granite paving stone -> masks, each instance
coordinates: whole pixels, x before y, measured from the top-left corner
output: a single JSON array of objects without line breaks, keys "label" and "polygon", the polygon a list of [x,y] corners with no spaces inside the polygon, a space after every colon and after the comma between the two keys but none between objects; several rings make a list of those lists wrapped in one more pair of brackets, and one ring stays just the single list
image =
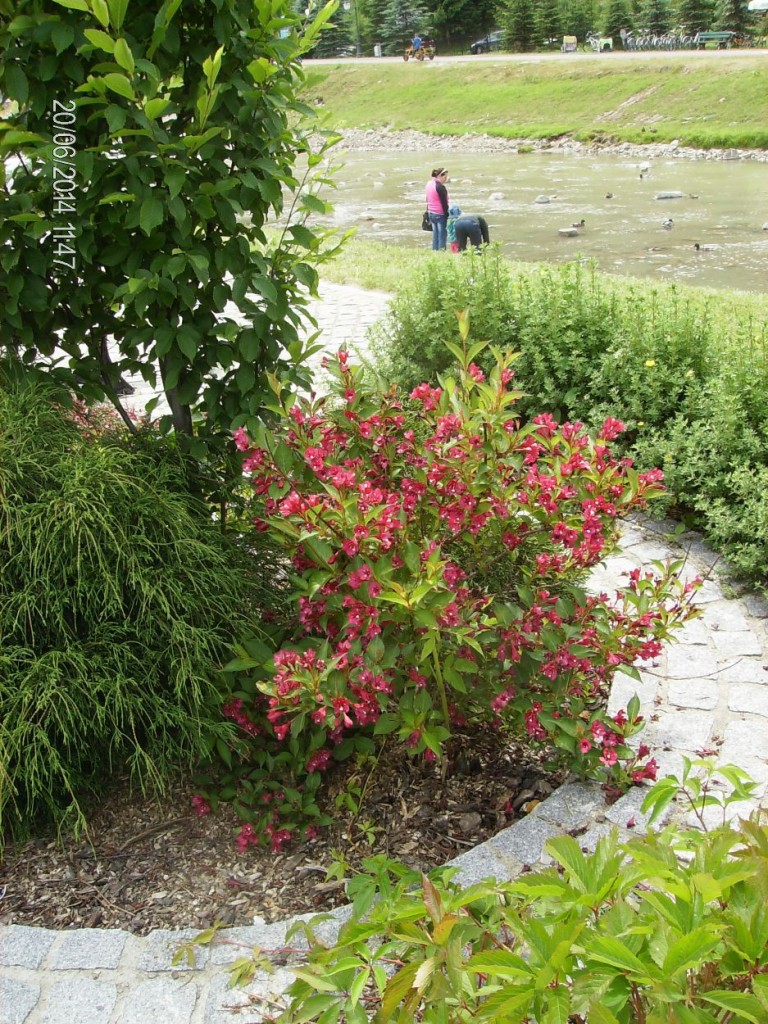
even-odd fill
[{"label": "granite paving stone", "polygon": [[764,619],[768,618],[768,599],[758,594],[748,592],[741,599],[746,611],[752,616],[759,619]]},{"label": "granite paving stone", "polygon": [[710,740],[713,730],[713,720],[711,715],[701,711],[686,710],[665,711],[659,714],[655,724],[657,735],[663,736],[665,746],[681,750],[694,752],[706,746]]},{"label": "granite paving stone", "polygon": [[727,600],[712,603],[703,609],[701,621],[712,630],[730,632],[744,632],[749,630],[749,624],[741,603]]},{"label": "granite paving stone", "polygon": [[181,979],[167,976],[149,978],[132,987],[125,999],[121,1020],[121,1024],[148,1024],[153,1021],[162,1024],[189,1024],[198,998],[198,990],[193,976]]},{"label": "granite paving stone", "polygon": [[714,710],[719,702],[720,689],[717,682],[713,679],[687,679],[671,681],[669,685],[667,695],[668,702],[676,707],[693,709]]},{"label": "granite paving stone", "polygon": [[714,677],[718,668],[716,654],[708,648],[685,646],[671,646],[667,653],[667,675],[672,679],[699,679],[710,676]]},{"label": "granite paving stone", "polygon": [[0,930],[0,966],[18,966],[36,969],[40,966],[51,947],[56,937],[56,933],[49,930],[19,925],[13,925]]},{"label": "granite paving stone", "polygon": [[130,936],[128,932],[116,929],[110,930],[86,928],[84,929],[61,931],[49,957],[48,966],[50,970],[67,970],[93,968],[116,968],[119,962],[125,945]]},{"label": "granite paving stone", "polygon": [[580,826],[594,810],[604,805],[603,795],[596,787],[582,783],[570,783],[562,786],[532,811],[530,818],[542,818],[558,826],[560,830],[569,830]]},{"label": "granite paving stone", "polygon": [[758,715],[768,719],[768,686],[756,684],[743,683],[730,686],[728,693],[728,706],[731,711]]},{"label": "granite paving stone", "polygon": [[729,691],[732,686],[743,683],[750,683],[758,685],[768,685],[768,674],[765,659],[750,657],[740,657],[729,661],[721,667],[718,673],[718,680]]},{"label": "granite paving stone", "polygon": [[724,732],[724,740],[720,753],[721,760],[738,764],[745,755],[754,758],[768,758],[768,731],[762,718],[748,719],[738,719],[730,721],[727,725]]},{"label": "granite paving stone", "polygon": [[[173,962],[176,953],[193,939],[201,933],[196,929],[176,930],[156,929],[147,936],[137,962],[138,970],[156,972],[193,970],[203,968],[209,957],[209,946],[197,944],[187,945],[183,956],[175,966]],[[194,961],[190,963],[187,954],[188,948]]]},{"label": "granite paving stone", "polygon": [[730,658],[736,656],[742,657],[747,656],[759,656],[762,652],[762,645],[759,639],[752,633],[748,631],[741,631],[737,632],[721,630],[713,630],[711,636],[718,656]]},{"label": "granite paving stone", "polygon": [[696,645],[707,645],[710,641],[710,630],[706,622],[701,618],[696,618],[688,622],[680,629],[675,631],[673,635],[673,642],[677,645],[683,644]]},{"label": "granite paving stone", "polygon": [[486,842],[496,856],[511,856],[523,864],[530,865],[536,864],[541,856],[544,844],[561,831],[540,816],[529,815],[518,822],[512,827],[503,830]]},{"label": "granite paving stone", "polygon": [[484,843],[480,847],[472,848],[459,855],[450,862],[452,867],[459,868],[453,880],[463,888],[467,888],[490,877],[501,879],[511,877],[523,867],[522,862],[509,863],[514,859],[509,856],[497,856],[495,850],[489,847],[489,843]]},{"label": "granite paving stone", "polygon": [[81,974],[76,977],[55,979],[49,989],[39,1018],[39,1024],[102,1024],[110,1019],[117,997],[117,989],[115,984],[99,981]]},{"label": "granite paving stone", "polygon": [[0,975],[0,1024],[22,1024],[38,1002],[40,991],[40,986],[37,982],[32,983],[18,980]]}]

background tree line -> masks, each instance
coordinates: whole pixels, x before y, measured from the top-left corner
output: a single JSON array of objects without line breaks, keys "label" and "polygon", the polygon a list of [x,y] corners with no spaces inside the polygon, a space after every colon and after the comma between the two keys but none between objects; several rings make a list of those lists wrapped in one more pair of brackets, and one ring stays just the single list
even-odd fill
[{"label": "background tree line", "polygon": [[375,44],[381,45],[384,56],[400,53],[416,31],[435,37],[440,52],[465,52],[469,43],[498,28],[504,32],[504,49],[520,51],[560,46],[564,34],[576,35],[581,43],[590,31],[612,36],[617,47],[621,45],[620,31],[647,31],[658,34],[681,30],[688,34],[710,30],[728,30],[744,34],[758,27],[764,16],[747,11],[748,0],[342,0],[334,20],[334,27],[322,35],[312,56],[373,55]]}]

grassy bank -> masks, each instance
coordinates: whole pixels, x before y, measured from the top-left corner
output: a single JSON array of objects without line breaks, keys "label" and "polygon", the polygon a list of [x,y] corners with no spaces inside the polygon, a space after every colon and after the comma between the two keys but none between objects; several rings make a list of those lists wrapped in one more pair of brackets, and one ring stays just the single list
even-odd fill
[{"label": "grassy bank", "polygon": [[705,57],[680,54],[650,58],[568,57],[538,63],[481,59],[476,63],[370,63],[307,64],[306,96],[320,108],[330,128],[412,129],[439,134],[483,133],[506,138],[544,138],[569,134],[580,140],[607,139],[636,143],[679,141],[683,146],[768,148],[768,63],[764,55],[734,57],[722,52]]}]

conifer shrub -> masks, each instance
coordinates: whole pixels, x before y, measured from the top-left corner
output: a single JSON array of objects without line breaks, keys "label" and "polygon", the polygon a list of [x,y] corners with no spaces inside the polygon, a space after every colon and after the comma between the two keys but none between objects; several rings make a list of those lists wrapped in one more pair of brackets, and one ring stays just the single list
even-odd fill
[{"label": "conifer shrub", "polygon": [[231,638],[255,613],[267,596],[253,567],[260,564],[242,554],[213,521],[204,503],[189,494],[190,466],[171,441],[144,436],[139,444],[122,431],[82,429],[82,416],[63,410],[51,385],[6,383],[0,393],[0,836],[24,835],[35,822],[52,818],[72,826],[83,825],[86,798],[116,773],[128,773],[141,784],[162,783],[174,769],[189,765],[231,730],[222,720],[214,671],[227,659]]}]

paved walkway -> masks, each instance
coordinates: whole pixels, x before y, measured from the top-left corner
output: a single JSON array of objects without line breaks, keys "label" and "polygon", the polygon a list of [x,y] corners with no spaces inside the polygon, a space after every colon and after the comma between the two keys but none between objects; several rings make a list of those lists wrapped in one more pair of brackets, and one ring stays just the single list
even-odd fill
[{"label": "paved walkway", "polygon": [[[282,948],[291,920],[268,925],[257,919],[252,927],[227,929],[211,948],[198,948],[194,966],[172,967],[173,951],[195,932],[156,931],[143,938],[118,930],[81,929],[60,932],[22,926],[0,927],[0,1024],[250,1024],[262,1021],[279,1010],[280,996],[292,979],[290,970],[279,967],[273,976],[260,971],[246,988],[229,989],[226,966],[257,946],[265,950]],[[694,756],[703,748],[717,750],[722,760],[740,765],[759,782],[764,796],[768,777],[768,603],[753,595],[727,598],[714,556],[696,535],[685,535],[673,544],[665,538],[674,525],[638,518],[624,528],[621,550],[592,575],[591,587],[609,592],[624,583],[627,571],[670,556],[686,558],[686,572],[706,579],[698,599],[704,615],[688,624],[654,666],[642,670],[639,684],[619,676],[613,686],[610,706],[619,708],[637,691],[649,725],[644,734],[664,772],[679,771],[683,755]],[[576,783],[563,786],[525,818],[453,861],[466,885],[490,875],[513,877],[524,864],[540,864],[546,840],[566,830],[579,830],[582,847],[589,848],[615,825],[628,836],[627,823],[634,818],[640,826],[643,791],[635,788],[607,809],[598,786]],[[331,349],[344,340],[360,341],[362,329],[382,313],[387,298],[337,286],[325,289],[319,318]],[[321,930],[328,941],[349,911],[342,907]]]}]

